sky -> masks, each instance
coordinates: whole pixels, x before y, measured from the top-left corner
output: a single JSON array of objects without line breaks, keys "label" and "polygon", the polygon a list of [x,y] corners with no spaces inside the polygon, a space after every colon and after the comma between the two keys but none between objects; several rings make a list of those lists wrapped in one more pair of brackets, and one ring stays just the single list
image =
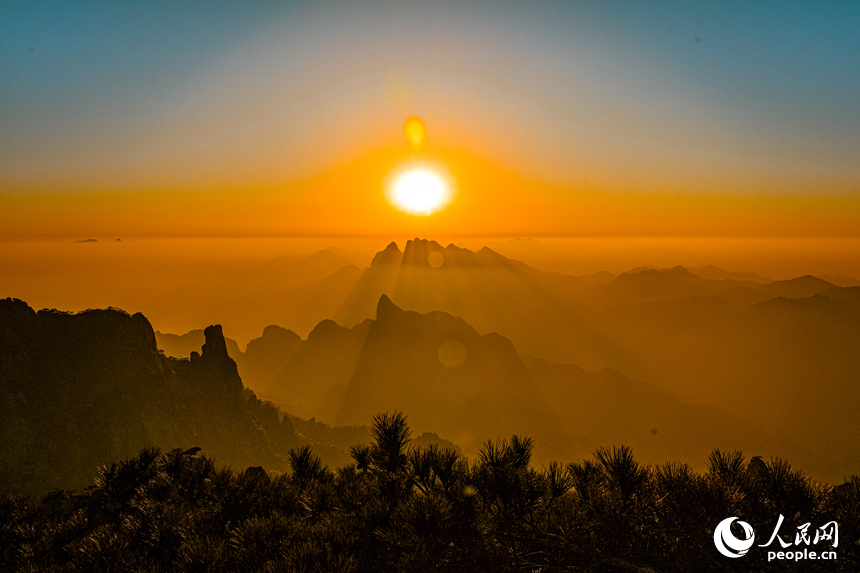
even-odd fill
[{"label": "sky", "polygon": [[[854,2],[254,2],[166,2],[72,3],[11,1],[0,4],[0,234],[4,237],[56,236],[241,237],[434,235],[483,236],[626,236],[857,237],[860,227],[860,4]],[[426,218],[401,212],[387,201],[382,184],[390,172],[415,161],[436,164],[455,181],[455,195],[449,206]],[[405,119],[416,114],[426,122],[428,143],[420,151],[410,148],[402,130]]]}]

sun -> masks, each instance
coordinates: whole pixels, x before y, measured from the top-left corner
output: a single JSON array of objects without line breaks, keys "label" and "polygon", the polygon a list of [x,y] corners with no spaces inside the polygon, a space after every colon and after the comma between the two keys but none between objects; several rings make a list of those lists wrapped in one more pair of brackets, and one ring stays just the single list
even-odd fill
[{"label": "sun", "polygon": [[399,209],[412,215],[427,216],[439,211],[449,204],[452,198],[452,186],[441,169],[423,166],[410,166],[394,171],[387,179],[387,195],[390,202]]}]

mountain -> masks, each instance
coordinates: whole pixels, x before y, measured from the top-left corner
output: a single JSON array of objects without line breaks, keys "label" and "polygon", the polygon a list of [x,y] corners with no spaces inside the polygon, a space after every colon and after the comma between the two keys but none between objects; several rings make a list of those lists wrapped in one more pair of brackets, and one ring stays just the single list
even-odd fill
[{"label": "mountain", "polygon": [[820,275],[819,279],[820,278],[840,287],[855,287],[860,286],[860,280],[850,277],[838,276],[824,275]]},{"label": "mountain", "polygon": [[[283,316],[302,316],[309,338],[294,350],[274,351],[265,375],[253,379],[239,355],[235,355],[243,380],[263,397],[274,398],[267,392],[279,368],[291,371],[296,384],[291,395],[277,394],[286,410],[308,418],[312,416],[335,423],[341,399],[356,369],[363,342],[351,329],[374,317],[382,294],[400,308],[425,314],[439,310],[461,318],[480,334],[495,332],[509,340],[521,355],[559,364],[576,364],[588,371],[614,370],[672,393],[685,403],[711,405],[797,445],[812,449],[816,427],[838,436],[820,448],[828,467],[803,462],[810,470],[830,472],[826,479],[839,480],[858,449],[841,438],[860,430],[851,409],[860,405],[856,381],[860,315],[851,290],[814,276],[767,282],[760,278],[703,266],[638,267],[616,275],[605,273],[577,277],[542,271],[487,248],[477,251],[415,238],[400,248],[392,242],[362,271],[345,267],[324,279],[328,311],[313,303],[315,285],[307,285],[307,292],[287,289],[254,311],[259,326],[276,322],[305,335],[288,320],[263,319],[268,309],[289,309]],[[328,348],[326,340],[341,337],[352,341],[323,365],[312,350]],[[333,252],[299,268],[324,268],[339,256]],[[315,379],[335,380],[331,385],[320,386]],[[346,272],[344,283],[335,286],[341,272]],[[522,246],[532,248],[534,242],[522,240]],[[235,319],[245,312],[238,304]],[[337,321],[320,324],[325,317]]]},{"label": "mountain", "polygon": [[302,344],[302,339],[293,331],[274,325],[269,325],[263,331],[261,336],[250,341],[247,346],[245,352],[240,354],[235,358],[242,378],[246,385],[252,388],[266,388],[270,386]]},{"label": "mountain", "polygon": [[[246,385],[255,390],[268,388],[301,344],[301,338],[292,331],[276,325],[269,325],[263,331],[261,336],[250,341],[243,353],[235,341],[229,338],[225,338],[228,355],[236,362],[240,376]],[[189,358],[192,353],[199,350],[205,342],[204,331],[199,328],[182,335],[178,335],[156,331],[155,335],[158,348],[168,356],[178,358]]]},{"label": "mountain", "polygon": [[[256,336],[265,325],[280,324],[303,336],[326,318],[351,328],[374,315],[379,297],[386,294],[398,307],[423,313],[439,310],[461,317],[480,332],[498,332],[513,342],[521,354],[559,363],[574,363],[592,371],[610,367],[660,385],[673,364],[657,363],[666,351],[651,355],[640,351],[641,336],[647,336],[648,323],[638,323],[636,305],[652,303],[676,303],[679,310],[695,307],[694,299],[717,299],[731,304],[722,307],[742,309],[781,296],[792,298],[810,296],[834,287],[831,283],[812,277],[764,283],[760,277],[728,272],[713,266],[697,267],[695,272],[681,266],[666,268],[639,267],[619,275],[603,272],[577,277],[541,271],[485,247],[477,252],[453,245],[444,246],[433,241],[417,239],[407,241],[402,252],[395,242],[376,254],[368,269],[358,270],[338,251],[327,249],[301,260],[291,258],[277,259],[248,272],[231,282],[225,281],[223,298],[200,314],[199,323],[218,322],[225,325],[225,332],[238,339]],[[247,370],[236,348],[228,350],[237,361],[244,380],[256,390],[261,390],[272,380],[275,367],[261,378]],[[706,339],[709,335],[682,313],[672,312],[679,319],[676,328],[690,331],[691,340]],[[524,239],[510,243],[526,248],[546,246],[536,241]],[[671,390],[683,393],[682,381],[668,376]],[[229,298],[242,290],[243,298]]]},{"label": "mountain", "polygon": [[627,347],[628,341],[620,341],[604,327],[602,314],[613,308],[656,302],[678,302],[692,298],[717,298],[742,308],[778,297],[804,297],[823,292],[835,285],[814,277],[801,277],[787,281],[763,282],[761,277],[729,273],[715,267],[700,267],[699,271],[710,276],[738,276],[734,278],[702,278],[684,267],[658,268],[639,267],[616,276],[606,272],[577,277],[537,270],[522,262],[505,257],[487,247],[476,252],[452,245],[445,247],[433,241],[414,239],[407,242],[402,252],[394,242],[377,254],[370,267],[363,272],[333,318],[340,324],[351,326],[373,316],[377,302],[384,293],[399,307],[424,313],[439,310],[461,317],[481,332],[497,332],[510,339],[523,354],[555,362],[576,363],[590,369],[617,368],[624,371],[635,348]]},{"label": "mountain", "polygon": [[0,299],[0,393],[4,415],[0,416],[0,482],[2,488],[35,492],[55,488],[79,488],[88,484],[101,464],[135,455],[142,446],[157,445],[166,449],[200,447],[221,462],[242,468],[259,464],[271,469],[285,471],[287,450],[303,443],[287,419],[282,420],[275,408],[259,401],[251,392],[245,391],[234,361],[229,357],[220,325],[205,328],[202,351],[182,360],[168,358],[159,352],[152,326],[142,314],[130,315],[118,309],[90,310],[75,314],[45,310],[36,312],[20,299]]},{"label": "mountain", "polygon": [[549,452],[570,445],[557,419],[538,391],[510,341],[494,333],[481,335],[463,320],[441,312],[423,314],[401,310],[384,294],[377,303],[376,320],[367,320],[349,329],[330,321],[322,321],[313,331],[266,394],[277,404],[336,425],[350,425],[363,422],[376,412],[399,410],[408,414],[411,426],[419,432],[437,431],[468,452],[475,452],[483,441],[519,433],[534,437],[546,456]]},{"label": "mountain", "polygon": [[351,326],[374,316],[377,302],[382,295],[387,295],[398,307],[423,313],[439,310],[461,317],[480,332],[497,332],[510,339],[521,352],[554,360],[576,359],[569,354],[571,348],[580,348],[587,344],[586,339],[601,337],[582,316],[581,304],[587,294],[594,286],[592,281],[579,278],[536,270],[521,262],[509,259],[487,248],[475,252],[452,245],[445,247],[434,241],[415,239],[407,242],[402,253],[394,242],[376,256],[333,319],[340,324]]},{"label": "mountain", "polygon": [[[685,403],[715,406],[786,440],[810,450],[810,429],[821,423],[832,432],[845,436],[857,429],[852,417],[839,406],[807,396],[812,383],[818,396],[827,396],[840,404],[856,404],[860,395],[850,375],[856,371],[856,353],[846,349],[860,343],[855,327],[859,312],[850,303],[842,314],[829,312],[823,305],[813,306],[801,314],[805,327],[800,329],[792,304],[775,305],[772,312],[762,312],[758,305],[783,298],[791,302],[819,294],[838,300],[849,292],[814,276],[764,283],[755,277],[703,278],[684,267],[654,268],[642,267],[597,281],[540,271],[486,248],[475,252],[457,246],[416,239],[407,242],[402,252],[394,242],[375,256],[333,318],[349,328],[375,316],[376,307],[383,293],[399,308],[425,313],[439,310],[460,317],[480,333],[496,332],[511,341],[521,355],[561,364],[576,364],[594,373],[609,368],[674,393]],[[359,358],[358,342],[327,364],[338,382],[321,390],[310,376],[296,376],[303,381],[286,404],[300,414],[334,421],[336,414],[331,398],[342,394]],[[849,445],[824,449],[824,466],[804,461],[805,466],[827,472],[828,479],[837,479],[858,448]],[[316,359],[300,367],[314,372]],[[832,331],[822,331],[821,324],[831,325]],[[331,331],[344,328],[331,323]],[[299,368],[300,361],[287,368]]]},{"label": "mountain", "polygon": [[[670,268],[657,269],[651,268],[638,268],[622,274],[604,286],[591,290],[591,303],[603,308],[614,305],[628,305],[649,302],[677,301],[692,297],[716,297],[746,306],[778,297],[799,298],[811,296],[825,291],[835,285],[822,279],[810,275],[782,281],[768,281],[753,274],[727,273],[716,267],[703,267],[696,273],[680,265]],[[702,274],[713,277],[737,277],[733,278],[703,278]]]},{"label": "mountain", "polygon": [[470,316],[469,320],[483,330],[495,330],[488,324],[486,329],[481,322],[496,321],[500,318],[499,308],[505,308],[505,316],[527,314],[532,310],[539,311],[544,303],[533,298],[550,296],[554,302],[561,303],[571,295],[586,292],[588,284],[578,278],[535,270],[524,263],[506,258],[487,248],[475,252],[452,245],[445,247],[434,241],[415,239],[407,242],[402,253],[394,242],[375,257],[334,319],[341,324],[352,325],[372,316],[379,297],[386,293],[396,304],[421,312],[441,310],[460,316]]},{"label": "mountain", "polygon": [[563,424],[565,431],[573,435],[586,437],[591,451],[600,446],[619,444],[631,446],[640,459],[653,463],[668,459],[682,459],[695,466],[706,459],[714,448],[783,455],[787,452],[796,453],[797,449],[766,433],[766,429],[707,405],[690,405],[679,400],[677,396],[654,385],[636,380],[608,368],[597,373],[587,372],[575,365],[553,364],[538,359],[526,360],[529,372]]},{"label": "mountain", "polygon": [[471,456],[475,454],[482,440],[518,433],[536,438],[538,463],[585,455],[599,446],[625,444],[634,446],[640,459],[654,463],[678,457],[700,465],[714,447],[784,455],[800,453],[805,461],[815,457],[759,425],[734,416],[712,406],[687,404],[668,391],[608,369],[594,374],[572,365],[520,357],[511,341],[495,333],[480,334],[464,320],[439,311],[424,314],[402,310],[383,294],[377,304],[376,316],[348,329],[328,320],[321,322],[295,354],[267,394],[275,403],[321,422],[347,426],[366,420],[369,412],[400,410],[408,413],[412,428],[436,428]]},{"label": "mountain", "polygon": [[629,269],[645,265],[656,265],[663,266],[682,261],[695,260],[697,257],[678,249],[662,247],[651,248],[647,247],[629,248],[614,250],[596,250],[577,248],[531,238],[518,238],[503,242],[490,242],[486,246],[507,257],[525,262],[531,267],[545,271],[562,273],[575,276],[592,274],[603,271],[617,274]]},{"label": "mountain", "polygon": [[725,281],[717,281],[700,278],[682,266],[666,269],[639,268],[623,273],[593,293],[593,300],[602,307],[621,304],[625,305],[655,301],[678,300],[695,296],[709,296],[739,285],[734,281],[727,285]]},{"label": "mountain", "polygon": [[237,341],[247,341],[269,324],[286,324],[299,333],[305,334],[322,319],[333,316],[363,273],[353,262],[348,253],[339,249],[325,249],[303,258],[286,255],[250,269],[214,280],[202,282],[155,296],[145,305],[151,320],[165,330],[184,331],[201,324],[220,323]]},{"label": "mountain", "polygon": [[[204,329],[194,329],[184,334],[180,335],[155,331],[155,336],[158,348],[164,352],[167,356],[178,358],[190,358],[191,352],[199,352],[205,341]],[[229,338],[225,338],[225,344],[229,355],[234,358],[242,354],[239,346],[236,341]]]},{"label": "mountain", "polygon": [[495,333],[481,335],[462,320],[441,312],[422,314],[404,311],[393,304],[387,296],[381,296],[377,310],[377,317],[367,329],[360,355],[346,389],[336,420],[339,425],[353,424],[367,418],[369,412],[399,410],[409,413],[411,426],[422,431],[435,428],[469,452],[486,439],[502,438],[513,433],[530,435],[537,440],[539,449],[550,448],[565,440],[558,421],[534,384],[510,341]]},{"label": "mountain", "polygon": [[791,455],[792,459],[804,460],[806,469],[822,479],[838,481],[860,462],[860,450],[852,438],[860,429],[856,412],[860,406],[860,386],[856,383],[860,365],[860,300],[850,290],[832,286],[823,293],[803,298],[778,297],[745,307],[722,299],[705,297],[618,307],[601,315],[601,324],[610,338],[629,351],[616,357],[614,367],[635,378],[662,386],[686,402],[711,404],[758,425],[816,455],[816,460],[805,461],[803,455]]},{"label": "mountain", "polygon": [[860,286],[852,286],[848,287],[833,287],[835,288],[825,290],[822,294],[832,299],[846,302],[855,307],[860,306]]},{"label": "mountain", "polygon": [[306,418],[315,417],[332,425],[335,421],[345,389],[355,369],[371,320],[350,329],[343,327],[330,320],[324,320],[314,328],[271,385],[260,389],[260,393],[286,410]]},{"label": "mountain", "polygon": [[834,284],[820,278],[810,275],[803,276],[788,280],[776,281],[759,286],[757,290],[762,293],[767,299],[779,297],[796,298],[803,298],[810,297],[823,292],[835,286]]},{"label": "mountain", "polygon": [[762,284],[772,282],[772,280],[761,276],[752,272],[733,272],[722,269],[713,265],[707,265],[702,267],[688,267],[688,270],[697,276],[704,279],[721,280],[728,279],[742,281],[749,281]]},{"label": "mountain", "polygon": [[[695,465],[713,446],[783,456],[797,461],[818,477],[834,481],[860,461],[852,436],[859,430],[855,413],[860,404],[857,388],[860,288],[833,287],[805,299],[778,297],[747,307],[712,296],[614,306],[601,314],[600,330],[620,348],[630,348],[633,368],[645,366],[646,377],[629,377],[612,370],[589,371],[569,364],[521,357],[508,337],[476,329],[465,320],[441,311],[422,313],[402,309],[384,294],[378,298],[374,317],[348,328],[329,320],[320,321],[304,341],[291,331],[271,325],[241,353],[249,371],[258,370],[258,392],[307,422],[262,402],[243,385],[241,362],[230,358],[227,341],[220,326],[205,328],[200,349],[182,360],[161,355],[149,320],[116,309],[92,310],[76,314],[34,310],[14,298],[0,301],[0,389],[4,414],[0,419],[0,473],[2,484],[17,488],[81,487],[99,464],[133,454],[140,446],[153,443],[165,448],[200,446],[226,464],[283,469],[288,448],[311,443],[330,460],[345,460],[345,442],[368,435],[361,426],[377,411],[405,411],[416,433],[437,432],[472,456],[484,440],[520,433],[537,439],[536,462],[582,457],[598,445],[633,444],[646,462],[685,457]],[[445,267],[429,264],[434,252],[448,258],[452,269],[471,273],[483,268],[509,274],[502,293],[527,275],[547,288],[564,283],[486,250],[475,253],[428,243],[405,263],[421,274]],[[657,279],[697,282],[684,268],[639,270]],[[805,278],[784,288],[821,288],[828,285]],[[385,255],[403,264],[404,254],[394,247]]]}]

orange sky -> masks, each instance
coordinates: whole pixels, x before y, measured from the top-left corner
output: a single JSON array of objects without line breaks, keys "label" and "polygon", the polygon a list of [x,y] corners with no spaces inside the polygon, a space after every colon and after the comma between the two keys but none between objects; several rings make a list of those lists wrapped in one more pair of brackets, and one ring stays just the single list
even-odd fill
[{"label": "orange sky", "polygon": [[[174,188],[160,185],[137,191],[58,191],[38,193],[8,193],[0,195],[0,227],[4,236],[222,236],[226,237],[321,236],[545,236],[694,236],[773,237],[857,236],[860,218],[860,196],[849,193],[822,193],[819,188],[843,183],[812,178],[790,180],[786,175],[754,173],[744,179],[737,173],[719,173],[734,193],[727,194],[709,188],[691,192],[676,182],[694,178],[678,172],[648,186],[648,172],[629,180],[624,172],[589,173],[581,183],[551,183],[465,151],[433,146],[416,155],[403,144],[368,153],[307,178],[283,180],[261,169],[255,180],[224,182],[217,172],[195,181],[193,186]],[[447,168],[457,182],[454,201],[442,211],[426,217],[404,214],[388,204],[382,182],[389,171],[417,156]],[[810,193],[765,193],[768,181],[819,191]]]},{"label": "orange sky", "polygon": [[[494,7],[373,1],[360,6],[268,4],[238,13],[230,3],[169,8],[90,7],[82,11],[38,3],[0,11],[0,52],[9,63],[0,112],[0,236],[230,237],[311,236],[617,236],[856,237],[860,219],[860,74],[848,54],[855,53],[858,10],[775,11],[755,5],[732,10],[653,3],[626,10],[599,4],[525,6],[505,1]],[[437,162],[455,177],[458,192],[449,207],[427,218],[403,214],[386,203],[381,182],[392,169],[415,157]],[[429,144],[419,153],[407,145],[402,122],[412,114],[425,119]]]}]

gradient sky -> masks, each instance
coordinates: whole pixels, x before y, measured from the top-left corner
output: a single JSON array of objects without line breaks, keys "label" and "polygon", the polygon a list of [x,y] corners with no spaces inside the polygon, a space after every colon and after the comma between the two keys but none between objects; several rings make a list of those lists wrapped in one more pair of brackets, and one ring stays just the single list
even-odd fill
[{"label": "gradient sky", "polygon": [[[109,3],[3,2],[0,10],[0,235],[244,236],[430,234],[563,236],[607,235],[858,236],[860,216],[860,5],[856,2],[462,2],[239,3],[211,2]],[[429,143],[421,158],[441,163],[457,179],[457,196],[446,210],[423,219],[401,213],[386,203],[381,182],[390,170],[415,157],[402,132],[403,121],[413,113],[425,119]]]}]

